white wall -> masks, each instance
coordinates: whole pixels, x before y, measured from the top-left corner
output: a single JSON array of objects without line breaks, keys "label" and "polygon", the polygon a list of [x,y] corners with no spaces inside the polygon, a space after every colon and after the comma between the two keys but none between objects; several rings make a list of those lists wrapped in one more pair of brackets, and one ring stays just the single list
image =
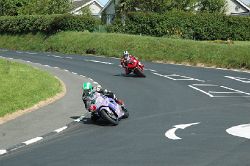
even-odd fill
[{"label": "white wall", "polygon": [[246,12],[248,11],[244,8],[242,8],[242,6],[238,4],[235,0],[227,0],[227,7],[226,14],[229,15],[232,13],[241,13]]}]

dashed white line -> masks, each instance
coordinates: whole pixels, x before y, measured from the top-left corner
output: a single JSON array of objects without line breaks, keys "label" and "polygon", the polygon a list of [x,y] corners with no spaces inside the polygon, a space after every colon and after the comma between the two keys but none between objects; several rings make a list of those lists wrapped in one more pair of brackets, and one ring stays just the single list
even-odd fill
[{"label": "dashed white line", "polygon": [[59,133],[68,128],[69,127],[65,126],[56,130],[54,131],[58,133]]},{"label": "dashed white line", "polygon": [[82,116],[75,120],[73,121],[77,122],[80,122],[85,116],[83,114]]},{"label": "dashed white line", "polygon": [[153,74],[159,76],[164,77],[164,75],[157,73],[154,72]]},{"label": "dashed white line", "polygon": [[38,53],[29,52],[25,52],[28,54],[32,55],[36,55]]},{"label": "dashed white line", "polygon": [[7,150],[0,150],[0,155],[6,154],[7,152]]},{"label": "dashed white line", "polygon": [[27,141],[23,142],[24,144],[29,145],[33,143],[37,142],[43,139],[42,137],[38,137],[31,139]]}]

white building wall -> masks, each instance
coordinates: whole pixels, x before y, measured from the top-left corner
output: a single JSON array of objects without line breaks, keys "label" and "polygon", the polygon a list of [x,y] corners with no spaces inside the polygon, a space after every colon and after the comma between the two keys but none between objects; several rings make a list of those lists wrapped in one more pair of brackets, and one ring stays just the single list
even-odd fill
[{"label": "white building wall", "polygon": [[229,15],[232,13],[241,13],[246,12],[248,11],[244,8],[242,8],[242,6],[238,4],[235,0],[227,0],[227,4],[226,9],[227,7],[226,14]]},{"label": "white building wall", "polygon": [[98,15],[102,8],[95,2],[93,3],[89,6],[90,10],[93,15]]}]

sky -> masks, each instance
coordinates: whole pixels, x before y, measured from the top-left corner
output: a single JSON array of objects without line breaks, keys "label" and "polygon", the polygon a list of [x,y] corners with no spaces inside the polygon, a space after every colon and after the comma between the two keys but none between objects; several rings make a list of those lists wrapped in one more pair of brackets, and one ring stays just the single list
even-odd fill
[{"label": "sky", "polygon": [[[109,0],[99,0],[104,6],[108,1]],[[250,4],[250,0],[242,0],[242,2],[244,2],[246,4]]]},{"label": "sky", "polygon": [[[109,1],[107,0],[100,0],[98,1],[104,5]],[[250,0],[249,0],[249,1],[250,1]]]}]

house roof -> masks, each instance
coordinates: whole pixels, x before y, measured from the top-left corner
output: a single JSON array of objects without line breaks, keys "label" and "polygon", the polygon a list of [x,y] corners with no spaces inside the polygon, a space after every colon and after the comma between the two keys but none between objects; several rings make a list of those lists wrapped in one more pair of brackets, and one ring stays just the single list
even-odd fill
[{"label": "house roof", "polygon": [[[245,8],[248,12],[250,12],[250,8],[244,3],[240,0],[235,0],[235,1]],[[109,0],[100,12],[101,13],[115,0]]]},{"label": "house roof", "polygon": [[101,11],[99,12],[102,13],[111,3],[115,0],[109,0],[105,5]]},{"label": "house roof", "polygon": [[237,2],[242,6],[249,12],[250,12],[250,8],[244,3],[240,0],[234,0]]},{"label": "house roof", "polygon": [[97,0],[74,0],[73,3],[73,9],[70,11],[73,13],[81,9],[81,8],[85,8],[84,7],[89,5],[93,3],[94,2],[98,4],[102,9],[103,7],[103,5]]}]

